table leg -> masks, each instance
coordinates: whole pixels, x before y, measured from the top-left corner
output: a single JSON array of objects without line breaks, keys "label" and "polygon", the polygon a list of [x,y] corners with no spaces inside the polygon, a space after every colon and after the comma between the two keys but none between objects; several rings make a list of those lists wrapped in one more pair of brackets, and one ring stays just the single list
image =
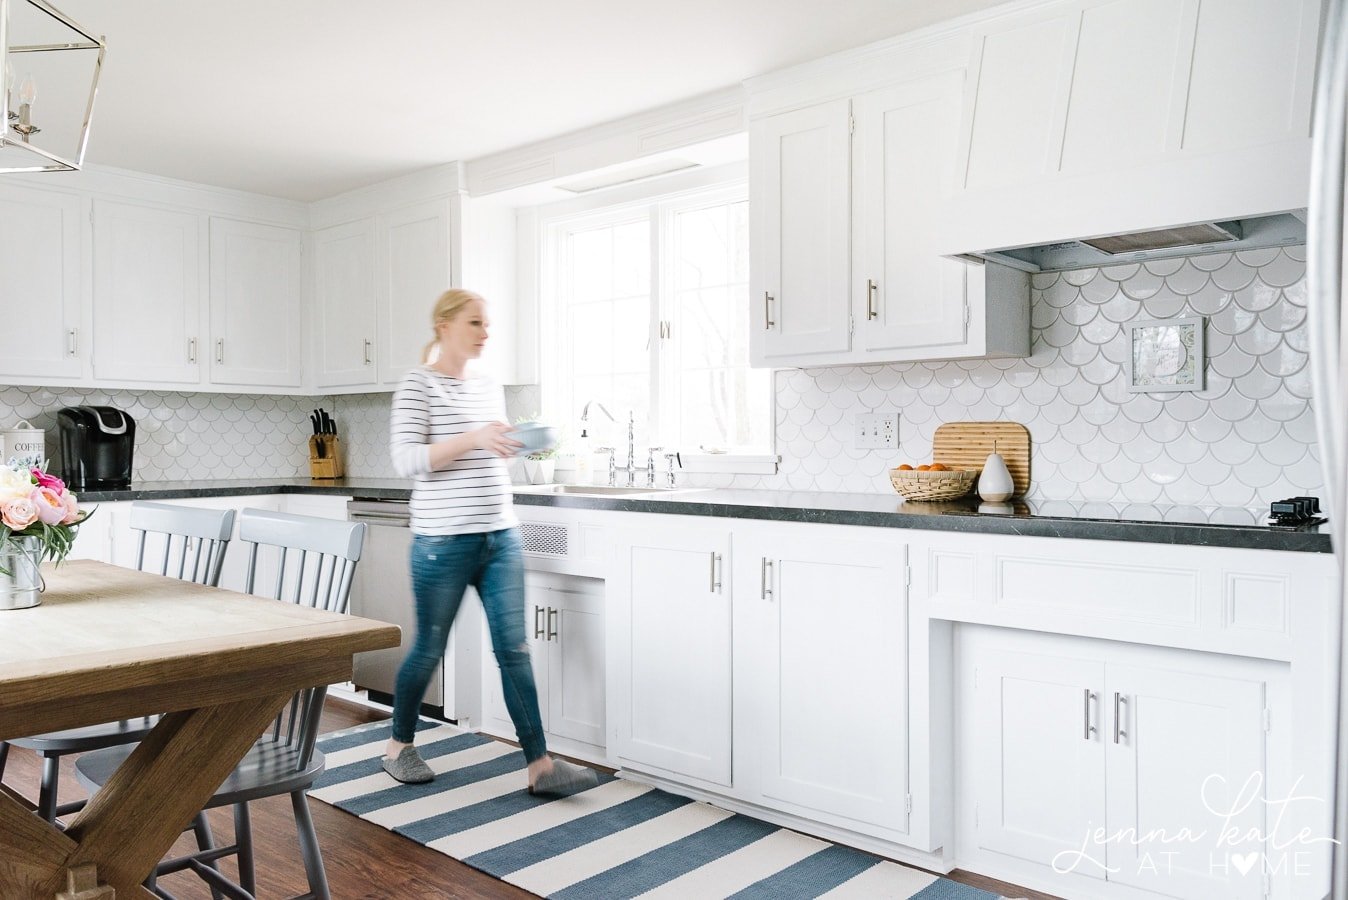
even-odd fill
[{"label": "table leg", "polygon": [[[16,896],[47,900],[66,888],[66,870],[85,863],[95,863],[100,883],[114,887],[120,900],[152,897],[140,885],[291,695],[286,693],[167,714],[85,807],[64,834],[54,830],[33,837],[43,856],[15,874],[26,891]],[[20,818],[8,798],[0,798],[0,828]],[[23,814],[34,822],[41,822],[34,814]],[[10,881],[0,876],[0,885]]]}]

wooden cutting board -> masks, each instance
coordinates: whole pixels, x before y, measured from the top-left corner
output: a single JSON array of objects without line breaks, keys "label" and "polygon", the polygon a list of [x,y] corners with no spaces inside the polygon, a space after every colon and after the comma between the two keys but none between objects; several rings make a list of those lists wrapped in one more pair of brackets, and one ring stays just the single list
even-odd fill
[{"label": "wooden cutting board", "polygon": [[1030,483],[1030,437],[1027,429],[1019,423],[999,421],[945,423],[939,426],[934,435],[932,460],[952,467],[981,470],[989,454],[995,451],[1002,455],[1012,476],[1016,496],[1022,496],[1028,491]]}]

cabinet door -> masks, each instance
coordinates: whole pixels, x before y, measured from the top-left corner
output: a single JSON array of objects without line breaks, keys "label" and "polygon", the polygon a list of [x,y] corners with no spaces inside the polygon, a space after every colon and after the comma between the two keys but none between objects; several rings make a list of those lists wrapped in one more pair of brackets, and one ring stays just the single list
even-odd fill
[{"label": "cabinet door", "polygon": [[753,366],[789,365],[812,354],[846,351],[850,345],[849,300],[850,224],[850,101],[841,100],[761,119],[751,125],[751,308],[750,333]]},{"label": "cabinet door", "polygon": [[548,644],[547,665],[548,731],[563,737],[600,746],[604,745],[605,735],[604,597],[601,590],[555,587],[548,591],[545,621],[545,639]]},{"label": "cabinet door", "polygon": [[[974,664],[976,733],[964,736],[964,746],[976,757],[976,815],[978,846],[1049,866],[1061,853],[1079,848],[1090,830],[1106,825],[1105,747],[1103,729],[1104,665],[1098,661],[988,647],[978,651]],[[1103,868],[1084,862],[1074,870],[1085,877],[1103,878]],[[1104,864],[1105,848],[1092,855]]]},{"label": "cabinet door", "polygon": [[609,750],[619,761],[658,769],[727,786],[731,785],[731,645],[730,534],[727,529],[673,523],[629,528],[615,550],[614,581],[608,593]]},{"label": "cabinet door", "polygon": [[27,190],[7,185],[0,189],[0,273],[0,318],[6,323],[0,330],[0,375],[15,378],[79,377],[83,371],[80,335],[80,199],[74,195],[50,191]]},{"label": "cabinet door", "polygon": [[407,370],[419,364],[423,348],[433,337],[430,321],[432,307],[438,296],[452,285],[449,239],[450,204],[446,198],[403,208],[379,217],[377,270],[379,274],[377,353],[379,380],[386,385],[396,385]]},{"label": "cabinet door", "polygon": [[211,239],[210,318],[211,331],[210,380],[217,384],[292,386],[301,385],[301,233],[294,229],[214,218],[210,224]]},{"label": "cabinet door", "polygon": [[[549,656],[551,648],[547,638],[549,604],[555,604],[554,591],[546,578],[527,572],[525,576],[525,627],[544,731],[552,731],[549,710]],[[488,624],[485,615],[481,618],[483,725],[489,732],[514,739],[515,735],[514,725],[505,703],[500,671],[494,655]]]},{"label": "cabinet door", "polygon": [[[1258,898],[1263,896],[1263,843],[1246,839],[1247,834],[1271,832],[1265,816],[1275,808],[1265,806],[1264,682],[1193,674],[1179,670],[1109,665],[1107,695],[1112,715],[1108,741],[1108,831],[1139,835],[1139,840],[1114,841],[1108,845],[1110,880],[1178,897]],[[1255,860],[1243,875],[1235,863]],[[1177,839],[1185,830],[1203,839]]]},{"label": "cabinet door", "polygon": [[745,528],[736,534],[735,607],[736,763],[760,802],[811,815],[820,813],[906,832],[908,780],[908,684],[905,569],[907,548],[897,542],[859,538],[836,529],[801,526],[788,530]]},{"label": "cabinet door", "polygon": [[855,291],[864,300],[858,336],[865,350],[876,351],[964,344],[966,340],[968,265],[938,255],[931,222],[950,191],[957,143],[963,75],[962,71],[867,93],[855,101],[860,163],[853,192],[862,208],[863,231]]},{"label": "cabinet door", "polygon": [[374,229],[372,220],[366,219],[319,230],[314,236],[314,261],[317,325],[314,345],[316,356],[315,383],[320,387],[374,384],[376,378],[375,355]]},{"label": "cabinet door", "polygon": [[126,381],[190,384],[200,382],[200,356],[208,351],[200,335],[202,234],[200,215],[101,200],[94,202],[94,374],[96,378]]}]

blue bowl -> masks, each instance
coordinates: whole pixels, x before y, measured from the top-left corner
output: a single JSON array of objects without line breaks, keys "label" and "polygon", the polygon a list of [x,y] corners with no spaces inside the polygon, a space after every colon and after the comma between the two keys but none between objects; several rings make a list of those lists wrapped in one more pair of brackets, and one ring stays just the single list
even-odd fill
[{"label": "blue bowl", "polygon": [[513,430],[508,433],[509,437],[524,444],[514,452],[516,456],[523,456],[552,449],[557,444],[557,430],[553,427],[536,422],[527,422],[515,425]]}]

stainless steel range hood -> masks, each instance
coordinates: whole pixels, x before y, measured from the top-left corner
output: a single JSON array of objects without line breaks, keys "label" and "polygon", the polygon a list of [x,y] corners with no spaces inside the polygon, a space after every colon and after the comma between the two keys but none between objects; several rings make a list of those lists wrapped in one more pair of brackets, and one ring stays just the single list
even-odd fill
[{"label": "stainless steel range hood", "polygon": [[1133,263],[1150,260],[1304,244],[1306,240],[1305,210],[1219,222],[1200,223],[1046,244],[960,254],[957,258],[974,263],[991,261],[1032,273],[1058,271]]}]

